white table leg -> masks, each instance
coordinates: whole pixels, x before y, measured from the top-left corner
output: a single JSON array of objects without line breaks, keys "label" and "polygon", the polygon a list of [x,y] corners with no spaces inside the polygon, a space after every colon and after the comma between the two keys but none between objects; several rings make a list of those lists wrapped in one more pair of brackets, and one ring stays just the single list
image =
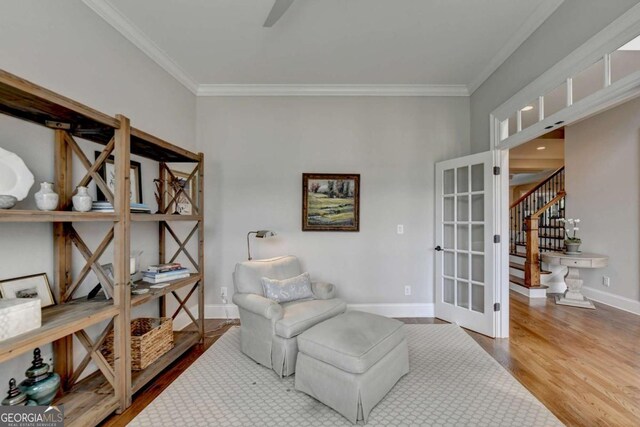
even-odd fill
[{"label": "white table leg", "polygon": [[568,271],[565,277],[565,282],[567,286],[567,289],[563,295],[556,296],[556,302],[557,304],[573,306],[585,308],[595,309],[593,303],[585,298],[580,291],[584,281],[579,277],[579,268],[568,267]]}]

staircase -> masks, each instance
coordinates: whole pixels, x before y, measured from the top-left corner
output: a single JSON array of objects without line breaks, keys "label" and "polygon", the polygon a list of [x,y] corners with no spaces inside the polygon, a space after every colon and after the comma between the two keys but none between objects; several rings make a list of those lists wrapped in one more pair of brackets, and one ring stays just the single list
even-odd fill
[{"label": "staircase", "polygon": [[564,288],[563,274],[566,268],[555,266],[542,266],[539,257],[540,252],[552,251],[561,251],[564,246],[564,228],[559,219],[564,218],[565,208],[565,195],[564,188],[565,176],[563,166],[521,197],[511,205],[510,212],[510,289],[532,298],[545,298],[548,292],[562,292]]}]

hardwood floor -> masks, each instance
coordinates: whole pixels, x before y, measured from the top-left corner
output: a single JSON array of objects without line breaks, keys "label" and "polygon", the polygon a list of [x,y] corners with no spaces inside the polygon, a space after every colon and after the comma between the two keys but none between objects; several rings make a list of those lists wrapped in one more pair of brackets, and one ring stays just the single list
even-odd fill
[{"label": "hardwood floor", "polygon": [[[573,426],[640,426],[640,317],[629,313],[596,303],[597,310],[590,310],[556,305],[551,298],[531,305],[526,297],[512,292],[510,339],[493,339],[468,331],[472,337],[565,424]],[[226,331],[226,326],[219,330],[220,320],[208,320],[206,326],[207,334],[205,345],[194,347],[187,355],[170,367],[156,380],[136,395],[132,406],[121,415],[115,415],[105,421],[104,426],[124,426],[140,412]],[[447,323],[437,319],[403,318],[404,323]]]}]

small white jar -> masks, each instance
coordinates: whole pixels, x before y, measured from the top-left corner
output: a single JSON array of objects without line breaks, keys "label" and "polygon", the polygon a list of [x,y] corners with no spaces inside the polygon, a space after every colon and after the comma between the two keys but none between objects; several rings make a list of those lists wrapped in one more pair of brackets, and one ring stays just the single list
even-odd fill
[{"label": "small white jar", "polygon": [[59,198],[58,194],[53,191],[53,183],[47,182],[42,182],[40,191],[35,194],[36,205],[39,210],[46,211],[52,211],[57,209],[58,205]]},{"label": "small white jar", "polygon": [[76,194],[72,198],[73,206],[75,211],[83,212],[87,212],[91,210],[93,202],[92,197],[88,193],[87,187],[83,186],[78,186]]}]

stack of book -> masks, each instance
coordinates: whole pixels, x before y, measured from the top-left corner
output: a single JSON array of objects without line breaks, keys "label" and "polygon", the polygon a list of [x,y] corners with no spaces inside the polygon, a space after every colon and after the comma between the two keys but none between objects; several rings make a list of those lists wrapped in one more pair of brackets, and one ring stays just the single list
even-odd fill
[{"label": "stack of book", "polygon": [[143,281],[154,284],[156,284],[170,281],[189,277],[190,273],[188,269],[183,267],[178,263],[172,263],[168,264],[162,264],[149,266],[147,271],[143,272]]},{"label": "stack of book", "polygon": [[[94,201],[92,207],[92,211],[97,212],[114,212],[113,206],[110,202],[106,201]],[[130,203],[130,211],[133,213],[151,213],[150,208],[146,204],[140,203]]]}]

